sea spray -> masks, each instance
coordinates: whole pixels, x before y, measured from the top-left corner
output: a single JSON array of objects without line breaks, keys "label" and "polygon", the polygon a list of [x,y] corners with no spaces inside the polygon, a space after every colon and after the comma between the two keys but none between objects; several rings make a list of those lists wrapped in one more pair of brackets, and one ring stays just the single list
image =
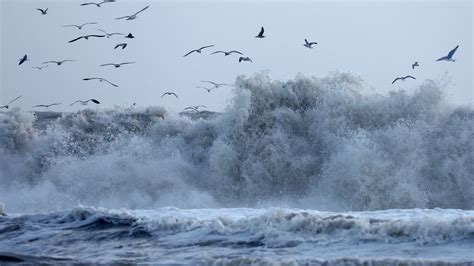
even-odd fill
[{"label": "sea spray", "polygon": [[201,120],[167,113],[160,107],[126,109],[86,110],[54,116],[34,115],[17,109],[0,113],[0,198],[15,212],[64,209],[80,204],[113,208],[143,209],[171,206],[187,208],[275,206],[280,205],[317,209],[368,210],[399,208],[474,208],[474,172],[474,111],[468,107],[451,107],[445,101],[443,87],[429,80],[411,91],[394,91],[386,95],[368,94],[361,79],[348,73],[335,73],[323,78],[299,76],[286,82],[270,80],[265,74],[237,78],[233,102],[224,112]]}]

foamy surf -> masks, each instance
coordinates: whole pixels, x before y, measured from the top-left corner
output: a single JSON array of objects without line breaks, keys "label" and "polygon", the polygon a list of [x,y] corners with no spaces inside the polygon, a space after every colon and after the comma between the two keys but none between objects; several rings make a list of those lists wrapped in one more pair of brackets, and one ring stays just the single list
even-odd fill
[{"label": "foamy surf", "polygon": [[153,210],[116,210],[87,207],[78,207],[73,209],[57,212],[14,216],[0,219],[0,250],[13,254],[35,254],[36,261],[40,257],[67,260],[79,263],[126,263],[247,264],[338,263],[441,264],[474,262],[474,212],[458,210],[425,210],[419,209],[340,213],[281,208],[259,209],[190,209],[164,208]]}]

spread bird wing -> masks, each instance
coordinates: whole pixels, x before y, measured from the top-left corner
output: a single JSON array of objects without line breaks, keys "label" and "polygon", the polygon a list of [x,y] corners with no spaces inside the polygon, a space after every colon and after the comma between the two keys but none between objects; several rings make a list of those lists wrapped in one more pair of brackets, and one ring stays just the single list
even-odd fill
[{"label": "spread bird wing", "polygon": [[207,45],[209,46],[204,46],[198,49],[199,50],[201,50],[207,48],[213,47],[215,45]]},{"label": "spread bird wing", "polygon": [[106,36],[104,35],[87,35],[87,37],[96,37],[101,38]]},{"label": "spread bird wing", "polygon": [[212,81],[201,81],[201,82],[213,84],[213,85],[217,86],[218,84]]},{"label": "spread bird wing", "polygon": [[232,50],[234,51],[229,51],[229,53],[236,53],[242,55],[244,54],[238,51]]},{"label": "spread bird wing", "polygon": [[223,51],[216,51],[210,54],[224,53],[226,52]]},{"label": "spread bird wing", "polygon": [[259,36],[263,36],[264,32],[264,27],[261,27],[261,29],[258,35]]},{"label": "spread bird wing", "polygon": [[459,45],[458,45],[448,53],[447,57],[450,58],[451,58],[459,47]]},{"label": "spread bird wing", "polygon": [[117,20],[131,17],[129,16],[125,16],[121,17],[115,18]]},{"label": "spread bird wing", "polygon": [[117,87],[119,86],[105,79],[101,79],[104,81],[105,81],[111,85],[115,87]]},{"label": "spread bird wing", "polygon": [[134,14],[135,16],[149,8],[149,5],[148,5],[142,9]]},{"label": "spread bird wing", "polygon": [[404,78],[409,78],[416,79],[416,78],[410,75],[408,75]]},{"label": "spread bird wing", "polygon": [[7,106],[16,101],[22,97],[22,95],[19,96],[12,100],[7,104]]},{"label": "spread bird wing", "polygon": [[393,84],[397,81],[401,79],[402,78],[397,78],[393,80],[392,83]]},{"label": "spread bird wing", "polygon": [[189,52],[182,57],[185,57],[189,55],[194,52],[197,52],[197,50],[193,50]]},{"label": "spread bird wing", "polygon": [[69,43],[71,43],[81,39],[85,37],[83,36],[81,36],[79,37],[69,41]]}]

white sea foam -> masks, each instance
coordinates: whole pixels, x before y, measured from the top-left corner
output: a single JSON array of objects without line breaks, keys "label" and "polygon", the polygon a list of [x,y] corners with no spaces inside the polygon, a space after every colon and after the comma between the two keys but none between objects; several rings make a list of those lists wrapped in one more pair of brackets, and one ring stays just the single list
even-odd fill
[{"label": "white sea foam", "polygon": [[33,114],[15,110],[0,113],[0,200],[6,203],[11,212],[34,212],[42,210],[58,210],[82,204],[112,208],[154,208],[168,206],[187,208],[290,206],[317,209],[346,210],[371,210],[401,208],[474,208],[474,112],[472,108],[446,106],[442,89],[435,82],[427,81],[413,92],[395,91],[386,96],[364,93],[364,83],[358,78],[346,73],[336,73],[324,78],[309,78],[301,76],[286,82],[272,81],[264,74],[237,78],[234,101],[225,112],[205,120],[169,114],[159,107],[140,109],[85,110],[75,113],[53,114]]}]

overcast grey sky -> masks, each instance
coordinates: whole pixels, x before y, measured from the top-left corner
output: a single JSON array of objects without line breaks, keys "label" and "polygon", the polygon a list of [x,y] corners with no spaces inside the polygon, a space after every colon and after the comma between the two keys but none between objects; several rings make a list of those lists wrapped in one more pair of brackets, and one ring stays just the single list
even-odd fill
[{"label": "overcast grey sky", "polygon": [[[98,8],[94,6],[80,7],[81,1],[1,0],[1,72],[0,105],[21,94],[23,98],[15,105],[30,111],[35,104],[61,102],[66,104],[50,110],[69,110],[69,104],[78,99],[97,98],[103,102],[100,108],[136,103],[141,106],[160,105],[176,112],[189,105],[204,104],[211,110],[222,111],[232,96],[232,88],[222,87],[210,93],[194,87],[204,85],[200,80],[232,83],[238,75],[249,75],[268,69],[271,79],[288,80],[299,73],[320,77],[336,70],[353,72],[361,77],[378,92],[383,93],[396,89],[413,90],[426,79],[452,79],[447,91],[450,101],[456,104],[474,104],[473,65],[473,5],[471,1],[312,1],[167,1],[118,0]],[[82,35],[99,33],[95,28],[113,32],[133,33],[136,37],[132,41],[116,35],[110,38],[83,40],[72,43],[67,41]],[[235,50],[243,52],[255,62],[238,63],[238,56],[209,55],[213,50]],[[58,66],[52,65],[40,71],[32,68],[47,60],[73,59],[78,61]],[[434,62],[438,58],[445,55],[459,43],[456,62]],[[134,13],[149,4],[150,8],[133,21],[117,20],[113,18]],[[119,84],[119,89],[103,83],[81,80],[91,76],[100,76]],[[209,44],[216,44],[214,48],[182,58],[187,51]],[[100,67],[99,64],[133,61],[138,63],[120,68]],[[95,21],[100,24],[87,26],[82,30],[60,27],[65,24],[78,24]],[[416,76],[417,80],[391,84],[393,78],[408,74]],[[305,38],[319,43],[312,51],[302,46]],[[172,97],[159,98],[164,91],[175,91],[180,97],[179,101]],[[19,67],[17,60],[27,53],[31,61]],[[265,39],[254,38],[261,26],[265,26]],[[130,45],[124,50],[112,48],[119,42],[126,42]],[[48,15],[42,16],[36,8],[49,8]],[[415,61],[420,61],[420,67],[413,71],[410,65]]]}]

